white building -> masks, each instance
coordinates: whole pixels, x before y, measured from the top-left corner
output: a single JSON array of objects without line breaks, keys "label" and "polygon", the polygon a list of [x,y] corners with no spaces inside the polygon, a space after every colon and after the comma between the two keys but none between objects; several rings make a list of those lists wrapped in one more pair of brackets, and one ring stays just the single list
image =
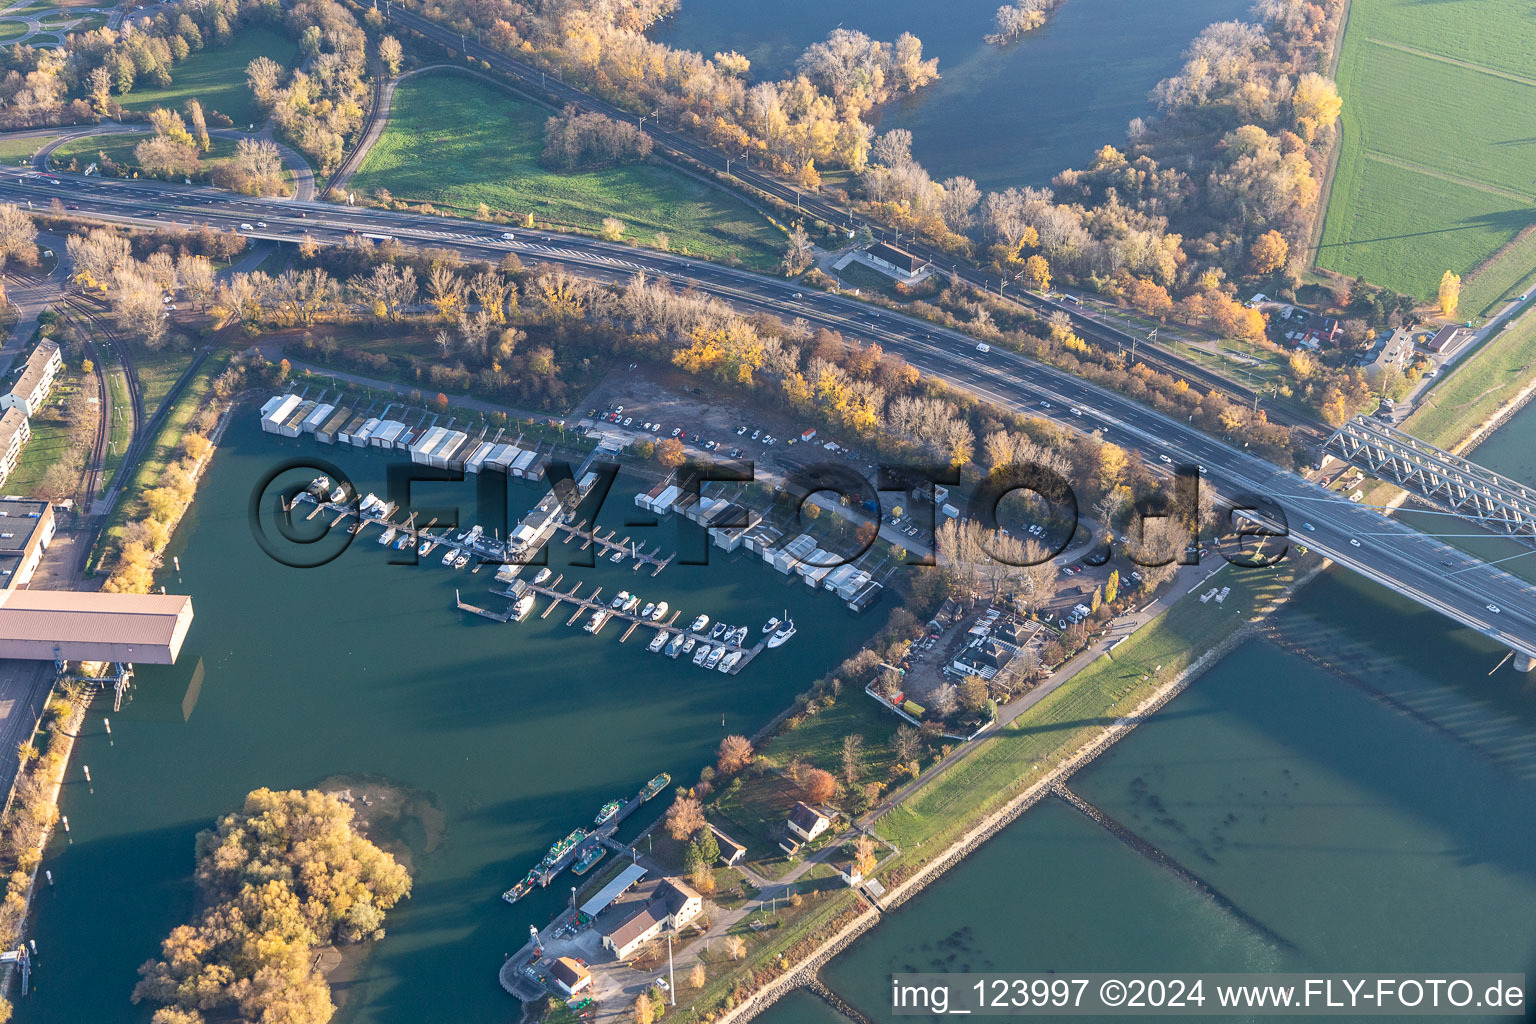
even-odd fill
[{"label": "white building", "polygon": [[0,409],[19,408],[29,417],[36,415],[46,402],[57,374],[62,367],[62,360],[58,344],[48,339],[42,339],[29,356],[21,374],[9,392],[0,397]]}]

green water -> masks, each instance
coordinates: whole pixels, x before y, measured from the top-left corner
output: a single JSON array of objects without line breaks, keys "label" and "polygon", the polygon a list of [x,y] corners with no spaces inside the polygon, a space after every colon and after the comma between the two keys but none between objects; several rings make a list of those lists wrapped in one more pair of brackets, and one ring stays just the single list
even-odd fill
[{"label": "green water", "polygon": [[[373,775],[430,794],[447,819],[441,843],[428,853],[419,834],[409,835],[416,872],[413,896],[390,916],[385,939],[343,995],[345,1022],[511,1021],[518,1006],[495,981],[502,960],[566,902],[570,875],[511,908],[498,898],[558,838],[590,821],[603,801],[632,793],[663,769],[680,782],[694,779],[725,732],[752,732],[866,637],[884,615],[853,619],[832,595],[791,582],[760,563],[715,556],[710,566],[672,566],[655,578],[612,565],[568,571],[611,594],[629,588],[685,611],[755,625],[788,606],[800,634],[732,678],[646,652],[650,631],[640,630],[621,648],[613,623],[596,638],[564,624],[566,613],[516,624],[496,624],[455,610],[454,589],[491,604],[489,573],[451,572],[432,554],[417,569],[389,565],[374,532],[325,568],[303,571],[282,567],[259,553],[247,524],[246,499],[257,478],[280,457],[311,453],[341,463],[365,489],[382,490],[383,457],[260,434],[250,414],[238,417],[172,550],[182,562],[163,582],[194,597],[196,619],[177,668],[141,668],[133,700],[118,713],[92,711],[61,802],[72,831],[52,845],[46,862],[58,885],[41,893],[34,931],[40,954],[25,1019],[70,1022],[148,1019],[128,1006],[136,969],[192,910],[193,837],[257,786],[301,787],[333,775]],[[604,522],[619,527],[635,510],[628,491],[610,497]],[[467,483],[427,494],[432,503],[473,504]],[[521,484],[509,503],[517,514],[535,501],[541,489]],[[663,810],[665,796],[625,824],[626,835]],[[188,695],[188,678],[199,655],[206,671],[196,694]],[[551,562],[558,572],[566,549],[557,546]]]},{"label": "green water", "polygon": [[946,3],[791,0],[771,4],[721,0],[684,0],[677,15],[654,30],[654,38],[708,55],[733,48],[752,59],[754,77],[773,78],[791,73],[799,53],[840,25],[888,42],[906,30],[923,40],[925,57],[940,57],[941,80],[884,112],[878,128],[909,128],[914,134],[913,154],[937,178],[966,174],[986,189],[1045,183],[1064,168],[1086,165],[1102,144],[1123,145],[1128,122],[1154,114],[1147,94],[1159,80],[1178,70],[1183,49],[1209,23],[1247,16],[1249,0],[1068,0],[1043,28],[1004,48],[984,43],[1000,0],[951,0]]},{"label": "green water", "polygon": [[[823,977],[876,1021],[889,1021],[887,985],[892,971],[1473,970],[1531,971],[1536,963],[1536,818],[1529,811],[1536,789],[1458,736],[1382,704],[1376,695],[1260,640],[1239,648],[1151,720],[1070,782],[1076,791],[1219,891],[1261,931],[1136,852],[1086,817],[1054,799],[1035,809],[830,965]],[[1536,713],[1528,694],[1501,716],[1530,730]],[[1324,591],[1308,595],[1319,610],[1347,597],[1361,610],[1361,595]],[[1453,694],[1461,683],[1441,677],[1437,684]],[[1420,666],[1419,680],[1434,679],[1434,666]],[[1457,637],[1432,638],[1455,650]],[[1485,721],[1502,717],[1484,705]]]}]

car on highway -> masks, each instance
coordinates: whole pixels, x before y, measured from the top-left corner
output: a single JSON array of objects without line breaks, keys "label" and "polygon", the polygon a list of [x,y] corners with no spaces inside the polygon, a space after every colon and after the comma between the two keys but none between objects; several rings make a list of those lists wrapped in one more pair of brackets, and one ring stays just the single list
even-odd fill
[{"label": "car on highway", "polygon": [[1351,546],[1358,548],[1362,546],[1360,541],[1356,538],[1350,538],[1349,542]]},{"label": "car on highway", "polygon": [[1499,614],[1501,610],[1499,606],[1492,603],[1486,605],[1487,610],[1495,614]]},{"label": "car on highway", "polygon": [[976,351],[983,354],[986,354],[990,352],[990,347],[987,343],[983,342],[977,344]]},{"label": "car on highway", "polygon": [[1309,522],[1302,522],[1303,529],[1309,532],[1315,532],[1315,526]]},{"label": "car on highway", "polygon": [[511,232],[505,232],[500,235],[501,240],[508,241],[515,241],[515,235]]},{"label": "car on highway", "polygon": [[249,223],[240,223],[240,230],[246,231],[250,231],[254,230],[254,226]]},{"label": "car on highway", "polygon": [[1167,454],[1163,454],[1159,453],[1158,457],[1160,461],[1166,464],[1172,464],[1172,460]]},{"label": "car on highway", "polygon": [[268,227],[267,223],[263,221],[256,222],[258,228],[264,229]]}]

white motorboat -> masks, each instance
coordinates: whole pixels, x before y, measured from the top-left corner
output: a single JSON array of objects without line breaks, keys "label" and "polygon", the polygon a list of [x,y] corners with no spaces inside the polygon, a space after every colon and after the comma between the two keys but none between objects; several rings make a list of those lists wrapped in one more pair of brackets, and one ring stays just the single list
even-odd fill
[{"label": "white motorboat", "polygon": [[778,628],[781,622],[780,618],[776,617],[772,617],[762,626],[762,634],[768,635]]},{"label": "white motorboat", "polygon": [[666,645],[670,635],[666,630],[659,630],[648,646],[648,650],[653,653],[660,652]]},{"label": "white motorboat", "polygon": [[619,563],[623,561],[625,556],[623,549],[619,549],[614,551],[610,558],[611,563]]},{"label": "white motorboat", "polygon": [[423,539],[418,548],[418,554],[421,556],[427,556],[439,542],[434,538],[423,534]]},{"label": "white motorboat", "polygon": [[331,503],[340,503],[344,501],[349,491],[349,487],[345,484],[341,484],[331,492],[330,499]]},{"label": "white motorboat", "polygon": [[398,530],[392,526],[386,528],[379,538],[377,543],[381,546],[386,546],[396,537]]},{"label": "white motorboat", "polygon": [[698,642],[696,637],[689,635],[683,643],[681,653],[687,655],[692,653]]},{"label": "white motorboat", "polygon": [[684,644],[687,638],[686,634],[680,632],[673,635],[670,641],[666,645],[664,653],[671,658],[677,658],[681,652]]},{"label": "white motorboat", "polygon": [[627,613],[633,611],[640,603],[642,599],[637,595],[631,595],[623,605],[622,610]]},{"label": "white motorboat", "polygon": [[514,604],[512,610],[512,617],[513,621],[521,622],[528,617],[534,606],[534,595],[531,591],[523,594]]},{"label": "white motorboat", "polygon": [[539,570],[535,575],[533,581],[534,585],[541,585],[552,576],[552,569],[545,567]]},{"label": "white motorboat", "polygon": [[782,645],[795,635],[796,629],[793,620],[786,619],[767,641],[767,647],[776,648]]},{"label": "white motorboat", "polygon": [[726,623],[720,622],[715,624],[708,635],[709,640],[716,640],[720,638],[727,632],[730,627]]},{"label": "white motorboat", "polygon": [[710,618],[707,614],[701,614],[688,626],[688,631],[692,633],[700,633],[709,626]]},{"label": "white motorboat", "polygon": [[402,550],[411,545],[413,541],[412,536],[408,533],[402,532],[396,540],[393,546],[396,550]]},{"label": "white motorboat", "polygon": [[443,566],[449,566],[453,564],[458,555],[458,550],[450,545],[445,552],[442,561]]},{"label": "white motorboat", "polygon": [[712,649],[705,662],[705,669],[715,669],[723,658],[726,652],[725,647],[717,647]]},{"label": "white motorboat", "polygon": [[665,601],[660,601],[650,613],[649,618],[653,621],[659,621],[663,619],[669,610],[669,604]]},{"label": "white motorboat", "polygon": [[643,610],[638,614],[641,619],[650,619],[655,608],[655,604],[651,602],[647,602],[644,606]]},{"label": "white motorboat", "polygon": [[620,591],[618,595],[611,601],[609,607],[615,610],[621,610],[628,600],[629,601],[631,596],[628,591]]},{"label": "white motorboat", "polygon": [[693,658],[693,664],[697,666],[703,665],[710,654],[715,648],[707,642],[699,644]]},{"label": "white motorboat", "polygon": [[596,633],[606,621],[611,613],[606,609],[598,609],[591,617],[583,628],[587,633]]},{"label": "white motorboat", "polygon": [[461,569],[468,565],[471,559],[470,553],[466,550],[459,554],[454,560],[452,564],[454,569]]},{"label": "white motorboat", "polygon": [[722,673],[729,673],[734,670],[744,656],[743,652],[739,651],[734,651],[724,657],[718,666],[718,670]]},{"label": "white motorboat", "polygon": [[748,632],[747,627],[742,626],[728,634],[726,638],[726,643],[736,646],[740,646],[744,644]]}]

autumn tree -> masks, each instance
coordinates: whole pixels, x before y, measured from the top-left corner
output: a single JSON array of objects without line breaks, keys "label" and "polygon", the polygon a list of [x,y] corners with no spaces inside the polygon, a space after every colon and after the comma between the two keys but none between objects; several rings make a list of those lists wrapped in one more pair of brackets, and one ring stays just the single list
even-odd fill
[{"label": "autumn tree", "polygon": [[791,231],[781,263],[788,277],[798,276],[810,267],[814,259],[814,246],[803,225],[797,223]]},{"label": "autumn tree", "polygon": [[866,877],[872,873],[877,865],[876,848],[874,841],[866,834],[861,834],[854,844],[852,862],[855,869],[859,874]]},{"label": "autumn tree", "polygon": [[36,243],[37,229],[30,215],[15,204],[0,204],[0,266],[12,260],[27,266],[35,265],[38,260],[38,249]]},{"label": "autumn tree", "polygon": [[683,463],[685,459],[685,450],[681,442],[675,438],[667,438],[660,441],[655,447],[655,456],[659,464],[669,469],[675,468]]},{"label": "autumn tree", "polygon": [[391,76],[399,74],[403,61],[403,49],[398,39],[392,35],[381,38],[378,45],[378,54]]},{"label": "autumn tree", "polygon": [[968,675],[962,681],[959,688],[959,698],[961,705],[970,711],[978,712],[986,708],[988,698],[986,681],[977,675]]},{"label": "autumn tree", "polygon": [[1271,229],[1255,239],[1250,249],[1250,261],[1254,274],[1261,275],[1271,273],[1285,267],[1289,254],[1289,243],[1279,231]]},{"label": "autumn tree", "polygon": [[1050,289],[1052,278],[1049,263],[1044,257],[1038,254],[1033,254],[1024,261],[1023,274],[1023,279],[1029,287],[1039,291],[1044,291]]},{"label": "autumn tree", "polygon": [[705,818],[701,802],[692,797],[679,795],[665,814],[665,826],[669,834],[678,841],[686,841],[706,825]]},{"label": "autumn tree", "polygon": [[622,220],[610,216],[602,219],[600,234],[603,239],[611,241],[621,241],[627,226]]},{"label": "autumn tree", "polygon": [[753,760],[753,749],[751,743],[743,736],[734,734],[726,737],[720,743],[717,756],[717,767],[723,774],[733,774],[745,768]]},{"label": "autumn tree", "polygon": [[1450,270],[1446,270],[1440,282],[1437,297],[1437,303],[1443,316],[1452,317],[1456,314],[1461,292],[1461,278]]},{"label": "autumn tree", "polygon": [[706,969],[703,963],[701,962],[695,964],[690,970],[687,976],[687,980],[690,987],[696,989],[702,989],[706,982]]},{"label": "autumn tree", "polygon": [[803,786],[810,803],[819,805],[827,802],[836,794],[837,784],[834,776],[828,771],[818,768],[814,768],[806,771]]}]

